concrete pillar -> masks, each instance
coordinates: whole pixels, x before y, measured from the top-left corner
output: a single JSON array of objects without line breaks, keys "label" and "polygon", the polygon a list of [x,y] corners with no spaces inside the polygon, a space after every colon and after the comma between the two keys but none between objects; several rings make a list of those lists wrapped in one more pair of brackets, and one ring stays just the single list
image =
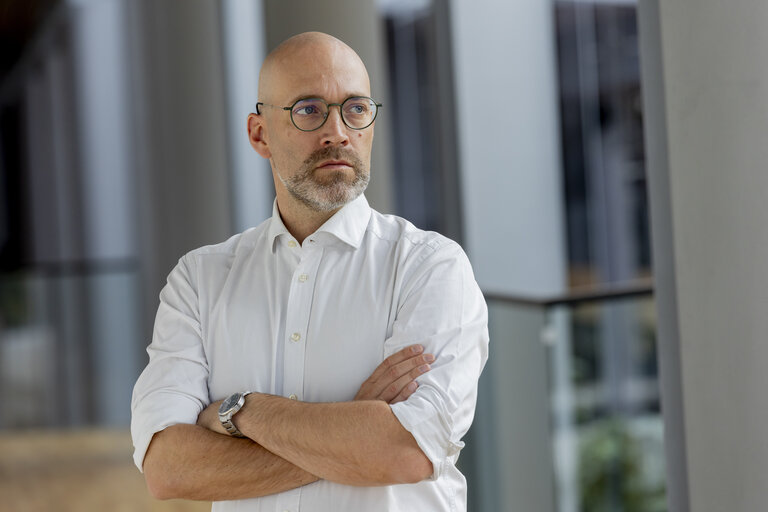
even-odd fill
[{"label": "concrete pillar", "polygon": [[[529,296],[549,295],[562,292],[566,284],[566,271],[555,62],[553,6],[548,2],[533,0],[510,2],[452,0],[451,8],[458,136],[465,246],[483,291]],[[478,506],[485,510],[531,510],[546,512],[555,510],[552,442],[549,411],[548,354],[538,338],[546,320],[543,310],[512,309],[490,305],[491,348],[489,361],[481,381],[481,394],[474,428],[479,434],[475,481],[485,487]]]},{"label": "concrete pillar", "polygon": [[72,1],[70,13],[77,111],[77,134],[81,186],[84,251],[86,259],[116,270],[103,273],[94,268],[85,274],[82,281],[86,291],[84,305],[88,313],[88,330],[91,373],[92,420],[103,425],[123,425],[129,422],[130,387],[140,366],[135,341],[139,335],[138,294],[138,280],[135,266],[138,253],[134,212],[136,197],[134,174],[134,162],[129,143],[132,135],[128,103],[128,73],[125,64],[127,34],[123,22],[123,4],[121,0],[83,1]]},{"label": "concrete pillar", "polygon": [[764,269],[768,256],[768,143],[768,69],[763,65],[768,36],[764,26],[768,15],[768,3],[757,1],[680,0],[675,2],[641,0],[639,5],[655,276],[658,307],[663,409],[666,427],[671,512],[761,511],[768,500],[768,445],[765,440],[768,429],[768,344],[765,337],[768,330],[768,272]]},{"label": "concrete pillar", "polygon": [[247,134],[247,115],[254,111],[258,96],[258,73],[265,54],[266,36],[265,32],[263,6],[261,0],[223,0],[221,10],[227,110],[227,142],[230,158],[231,187],[234,230],[239,232],[256,225],[271,215],[274,196],[274,187],[269,162],[256,153],[250,145]]},{"label": "concrete pillar", "polygon": [[[143,271],[142,311],[144,319],[142,350],[148,342],[158,302],[158,294],[169,272],[184,253],[197,247],[225,240],[234,233],[232,179],[228,137],[232,136],[226,92],[221,13],[218,3],[205,0],[190,0],[180,3],[173,0],[125,1],[130,47],[130,75],[135,168],[140,249]],[[253,30],[259,32],[262,28],[254,25]]]}]

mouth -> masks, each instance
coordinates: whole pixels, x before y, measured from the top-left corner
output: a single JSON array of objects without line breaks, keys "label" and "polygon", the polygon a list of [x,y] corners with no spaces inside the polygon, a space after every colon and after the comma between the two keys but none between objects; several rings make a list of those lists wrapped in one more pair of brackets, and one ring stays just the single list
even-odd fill
[{"label": "mouth", "polygon": [[352,164],[345,160],[328,160],[319,164],[315,169],[330,170],[342,170],[348,168],[352,168]]}]

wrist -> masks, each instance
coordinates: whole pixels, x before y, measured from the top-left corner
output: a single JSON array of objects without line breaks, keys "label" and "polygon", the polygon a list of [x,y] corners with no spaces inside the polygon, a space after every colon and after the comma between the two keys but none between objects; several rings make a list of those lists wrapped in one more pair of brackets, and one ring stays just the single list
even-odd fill
[{"label": "wrist", "polygon": [[245,402],[240,411],[233,419],[236,427],[247,437],[256,442],[256,435],[261,427],[259,425],[259,421],[261,414],[261,407],[265,399],[270,396],[263,393],[251,392],[245,398]]}]

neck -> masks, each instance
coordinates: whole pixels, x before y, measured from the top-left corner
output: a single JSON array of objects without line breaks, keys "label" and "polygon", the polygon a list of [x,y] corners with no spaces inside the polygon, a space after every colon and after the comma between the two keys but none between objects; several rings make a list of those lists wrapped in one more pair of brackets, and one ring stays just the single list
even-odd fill
[{"label": "neck", "polygon": [[287,229],[300,245],[303,243],[304,239],[313,233],[337,212],[342,208],[339,208],[325,212],[313,210],[308,207],[291,196],[285,191],[281,194],[279,190],[277,193],[277,204],[279,213],[284,224]]}]

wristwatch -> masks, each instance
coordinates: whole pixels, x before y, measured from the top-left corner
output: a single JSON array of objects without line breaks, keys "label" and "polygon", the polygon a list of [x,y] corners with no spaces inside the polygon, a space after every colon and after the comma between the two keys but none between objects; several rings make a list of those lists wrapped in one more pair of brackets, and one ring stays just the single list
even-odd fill
[{"label": "wristwatch", "polygon": [[242,408],[245,403],[245,397],[251,392],[249,391],[239,393],[235,393],[226,398],[221,404],[218,411],[218,415],[222,425],[229,434],[235,437],[245,437],[233,423],[231,418]]}]

